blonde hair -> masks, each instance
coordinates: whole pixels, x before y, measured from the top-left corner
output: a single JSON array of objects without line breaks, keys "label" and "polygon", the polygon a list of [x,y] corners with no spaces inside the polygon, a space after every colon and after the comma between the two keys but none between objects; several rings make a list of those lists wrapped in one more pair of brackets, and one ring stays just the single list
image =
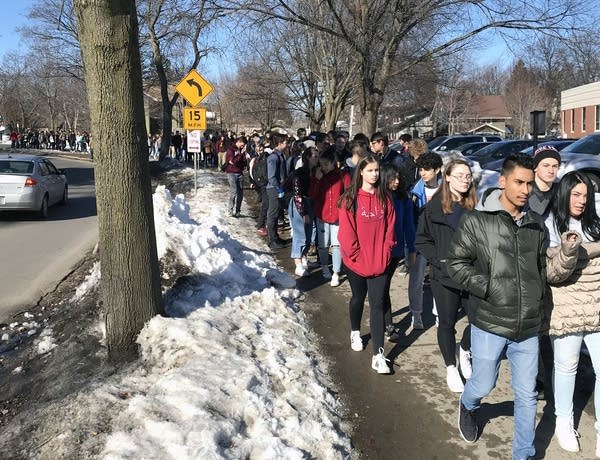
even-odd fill
[{"label": "blonde hair", "polygon": [[410,153],[414,156],[420,156],[428,151],[428,146],[426,142],[422,139],[419,138],[411,140],[408,144],[408,149]]}]

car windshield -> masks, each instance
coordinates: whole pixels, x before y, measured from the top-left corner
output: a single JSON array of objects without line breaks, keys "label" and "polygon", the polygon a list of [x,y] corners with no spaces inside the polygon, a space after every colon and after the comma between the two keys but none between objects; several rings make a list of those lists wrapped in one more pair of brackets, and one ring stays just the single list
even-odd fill
[{"label": "car windshield", "polygon": [[435,138],[429,142],[428,146],[430,150],[438,146],[445,140],[449,137],[447,136],[440,136]]},{"label": "car windshield", "polygon": [[574,152],[572,153],[595,154],[600,154],[600,135],[591,135],[580,139],[572,144],[563,149],[562,152],[567,153]]},{"label": "car windshield", "polygon": [[480,157],[485,156],[493,152],[497,149],[503,144],[499,143],[493,143],[490,145],[488,145],[476,151],[471,154],[472,157]]},{"label": "car windshield", "polygon": [[32,174],[34,167],[34,163],[31,161],[4,160],[3,160],[0,160],[0,174]]},{"label": "car windshield", "polygon": [[456,138],[452,138],[448,139],[444,144],[443,142],[442,148],[445,147],[445,150],[451,150],[457,147],[466,143],[476,142],[482,139],[475,137],[458,137]]}]

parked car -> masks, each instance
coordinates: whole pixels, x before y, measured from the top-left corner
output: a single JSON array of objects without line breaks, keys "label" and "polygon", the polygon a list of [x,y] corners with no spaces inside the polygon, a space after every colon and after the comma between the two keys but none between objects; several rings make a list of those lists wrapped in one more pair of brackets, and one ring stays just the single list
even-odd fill
[{"label": "parked car", "polygon": [[[559,179],[568,172],[576,170],[580,171],[587,175],[594,187],[596,195],[596,202],[600,205],[600,133],[595,133],[584,137],[572,143],[560,151],[561,161],[557,177]],[[482,174],[482,178],[478,192],[479,195],[486,189],[491,186],[497,186],[498,178],[502,164],[502,160],[498,163],[488,164]],[[492,165],[494,169],[489,169]]]},{"label": "parked car", "polygon": [[455,136],[446,136],[442,139],[436,138],[428,144],[430,150],[436,152],[453,150],[462,145],[475,142],[498,142],[502,141],[502,137],[490,135],[459,135]]},{"label": "parked car", "polygon": [[[556,148],[559,152],[575,141],[573,138],[568,140],[556,140],[539,142],[536,148],[542,146],[546,145],[550,145]],[[492,162],[485,164],[485,169],[500,172],[504,159],[504,158]],[[520,153],[527,155],[533,155],[534,149],[533,151],[534,146],[532,145],[520,151]]]},{"label": "parked car", "polygon": [[560,152],[561,158],[561,164],[558,174],[559,178],[566,173],[575,170],[583,171],[588,177],[594,186],[596,193],[600,193],[600,133],[594,133],[586,136],[574,142],[566,147]]},{"label": "parked car", "polygon": [[[576,139],[555,139],[553,140],[549,140],[539,141],[536,148],[547,145],[551,146],[557,149],[559,152],[568,146],[576,141]],[[533,155],[534,149],[534,145],[522,150],[521,153],[528,155]]]},{"label": "parked car", "polygon": [[0,155],[0,211],[35,211],[41,219],[47,217],[49,207],[57,203],[66,204],[68,199],[68,184],[64,171],[56,168],[50,160],[40,156],[20,154]]},{"label": "parked car", "polygon": [[473,154],[484,147],[492,144],[496,142],[488,142],[484,141],[482,142],[473,142],[461,145],[451,150],[447,150],[447,152],[452,153],[458,153],[464,156],[469,156]]},{"label": "parked car", "polygon": [[534,144],[534,140],[510,140],[508,141],[503,141],[494,143],[479,150],[468,156],[472,160],[478,162],[483,169],[487,169],[487,164],[497,160],[500,160],[511,154],[516,153]]}]

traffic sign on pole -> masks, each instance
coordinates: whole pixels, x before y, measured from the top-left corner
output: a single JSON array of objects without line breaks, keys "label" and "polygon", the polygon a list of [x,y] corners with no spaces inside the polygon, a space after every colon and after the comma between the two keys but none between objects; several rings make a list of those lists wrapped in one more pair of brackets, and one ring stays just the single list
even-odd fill
[{"label": "traffic sign on pole", "polygon": [[201,151],[201,132],[198,130],[194,130],[187,133],[187,150],[193,153],[197,153]]},{"label": "traffic sign on pole", "polygon": [[177,84],[176,88],[177,92],[193,107],[197,105],[213,91],[212,85],[205,80],[194,68]]},{"label": "traffic sign on pole", "polygon": [[189,130],[206,130],[207,125],[206,112],[206,108],[183,108],[183,125],[184,129]]}]

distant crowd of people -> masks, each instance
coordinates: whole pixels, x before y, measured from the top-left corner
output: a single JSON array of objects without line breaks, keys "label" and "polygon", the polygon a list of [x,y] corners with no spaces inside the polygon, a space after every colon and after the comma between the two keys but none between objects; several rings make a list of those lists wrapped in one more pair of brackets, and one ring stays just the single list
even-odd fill
[{"label": "distant crowd of people", "polygon": [[[267,239],[270,249],[284,249],[289,243],[279,236],[279,223],[285,213],[292,231],[290,254],[298,277],[307,276],[315,264],[308,260],[313,247],[321,275],[334,288],[345,278],[351,289],[348,314],[350,350],[364,350],[361,322],[367,295],[370,307],[371,367],[379,374],[391,373],[384,350],[384,340],[399,341],[404,334],[393,321],[394,300],[390,296],[390,283],[395,272],[401,268],[409,273],[408,293],[413,331],[423,329],[423,284],[430,283],[439,349],[446,371],[448,390],[460,394],[458,425],[462,438],[469,443],[477,441],[480,430],[476,416],[482,400],[495,386],[502,358],[508,359],[515,398],[513,459],[533,458],[537,397],[554,398],[557,440],[562,448],[575,453],[580,447],[574,425],[573,397],[580,352],[585,343],[597,376],[600,369],[600,220],[596,212],[593,186],[585,175],[573,170],[556,181],[561,158],[557,150],[549,146],[538,147],[533,156],[511,155],[504,160],[498,186],[478,192],[470,163],[463,158],[443,158],[429,150],[426,141],[403,134],[398,151],[391,149],[384,133],[357,134],[350,140],[346,133],[311,133],[299,129],[295,137],[280,132],[232,136],[228,146],[219,148],[217,166],[227,174],[230,190],[226,209],[231,217],[240,217],[245,170],[260,200],[256,232]],[[456,323],[466,314],[468,324],[456,345]],[[596,379],[596,429],[600,433],[600,390]],[[600,456],[600,434],[595,455]],[[551,363],[540,360],[549,354]]]},{"label": "distant crowd of people", "polygon": [[12,148],[35,149],[41,149],[90,153],[91,136],[87,131],[47,130],[40,130],[26,129],[22,131],[12,131],[9,136]]}]

